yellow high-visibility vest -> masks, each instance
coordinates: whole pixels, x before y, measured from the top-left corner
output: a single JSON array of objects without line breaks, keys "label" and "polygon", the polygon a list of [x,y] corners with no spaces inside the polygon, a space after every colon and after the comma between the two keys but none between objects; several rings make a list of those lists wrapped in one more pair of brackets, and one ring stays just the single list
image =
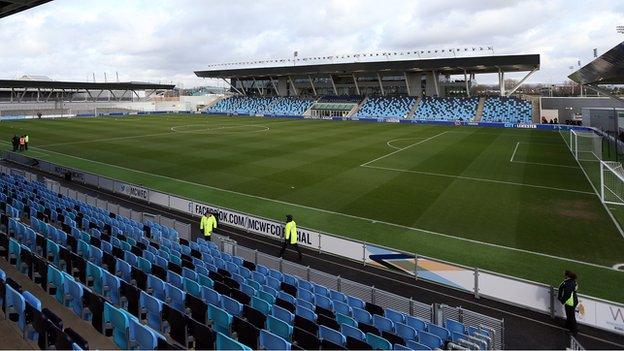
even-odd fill
[{"label": "yellow high-visibility vest", "polygon": [[214,216],[210,216],[210,217],[204,215],[201,219],[200,224],[200,230],[204,230],[204,236],[210,236],[214,228],[218,227],[217,226],[216,218]]},{"label": "yellow high-visibility vest", "polygon": [[291,243],[289,244],[296,244],[297,242],[297,229],[295,221],[291,221],[285,224],[285,239]]}]

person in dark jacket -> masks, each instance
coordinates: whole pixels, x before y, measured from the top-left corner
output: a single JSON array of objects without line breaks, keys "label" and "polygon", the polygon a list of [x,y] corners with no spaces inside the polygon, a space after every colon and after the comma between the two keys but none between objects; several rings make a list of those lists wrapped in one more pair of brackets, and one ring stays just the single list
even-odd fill
[{"label": "person in dark jacket", "polygon": [[578,290],[577,278],[576,273],[566,270],[564,274],[565,279],[558,288],[558,299],[564,306],[566,317],[566,326],[571,334],[575,335],[577,332],[576,309],[578,302],[577,290]]},{"label": "person in dark jacket", "polygon": [[18,151],[19,145],[19,137],[18,139],[17,135],[14,135],[12,139],[12,143],[13,149],[14,152]]}]

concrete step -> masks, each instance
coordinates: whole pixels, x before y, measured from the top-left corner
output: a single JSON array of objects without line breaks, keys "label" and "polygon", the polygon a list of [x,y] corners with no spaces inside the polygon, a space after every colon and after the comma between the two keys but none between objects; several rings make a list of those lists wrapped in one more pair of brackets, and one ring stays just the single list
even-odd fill
[{"label": "concrete step", "polygon": [[481,121],[484,107],[485,99],[486,99],[485,97],[481,97],[479,100],[478,104],[474,121],[476,122],[480,122]]}]

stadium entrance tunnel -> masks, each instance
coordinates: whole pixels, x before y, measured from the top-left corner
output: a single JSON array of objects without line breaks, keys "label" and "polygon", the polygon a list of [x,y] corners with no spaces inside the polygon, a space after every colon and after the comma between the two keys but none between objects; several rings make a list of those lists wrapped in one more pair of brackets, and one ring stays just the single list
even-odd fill
[{"label": "stadium entrance tunnel", "polygon": [[220,135],[239,134],[243,134],[263,132],[270,130],[269,126],[257,124],[187,124],[185,125],[174,126],[169,129],[173,132],[191,134],[215,134]]}]

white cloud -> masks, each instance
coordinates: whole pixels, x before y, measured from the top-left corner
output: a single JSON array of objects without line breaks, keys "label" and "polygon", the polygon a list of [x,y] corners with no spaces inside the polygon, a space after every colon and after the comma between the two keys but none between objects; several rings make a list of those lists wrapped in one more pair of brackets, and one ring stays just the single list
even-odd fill
[{"label": "white cloud", "polygon": [[31,10],[0,20],[0,58],[3,64],[3,78],[13,78],[26,74],[48,75],[55,79],[84,80],[94,72],[100,81],[106,71],[111,78],[118,71],[122,80],[171,81],[189,86],[206,83],[194,76],[193,71],[202,69],[209,63],[288,57],[296,49],[303,57],[357,52],[493,45],[497,53],[541,53],[541,70],[532,78],[532,82],[561,82],[569,73],[569,67],[579,60],[589,63],[594,46],[603,52],[624,39],[614,26],[624,24],[624,2],[603,0],[589,2],[578,0],[525,1],[495,0],[466,1],[442,0],[431,1],[367,0],[289,1],[265,0],[259,1],[227,0],[115,0],[103,1],[57,0]]}]

